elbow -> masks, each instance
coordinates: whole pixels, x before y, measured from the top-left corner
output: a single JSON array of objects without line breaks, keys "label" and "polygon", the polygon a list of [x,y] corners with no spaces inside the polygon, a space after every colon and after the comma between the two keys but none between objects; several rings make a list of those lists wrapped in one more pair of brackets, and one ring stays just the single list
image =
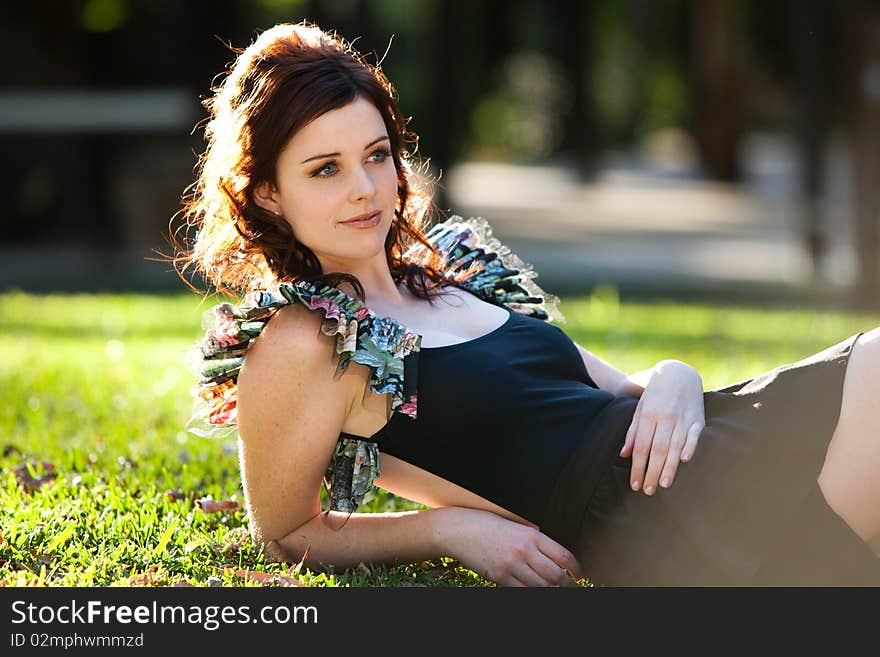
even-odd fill
[{"label": "elbow", "polygon": [[288,562],[289,558],[286,552],[279,542],[275,540],[270,541],[262,544],[257,544],[257,547],[262,549],[267,562],[274,563]]},{"label": "elbow", "polygon": [[270,539],[264,534],[254,540],[256,547],[262,549],[267,561],[277,563],[281,562],[285,563],[300,564],[312,570],[319,570],[324,568],[319,556],[314,549],[318,541],[315,535],[315,531],[320,531],[317,525],[321,523],[320,514],[299,527],[282,536]]},{"label": "elbow", "polygon": [[301,544],[293,539],[293,534],[286,537],[256,544],[259,550],[261,548],[267,563],[285,563],[300,564],[312,570],[320,569],[319,561],[310,553],[310,546]]},{"label": "elbow", "polygon": [[282,543],[282,539],[268,539],[259,527],[252,522],[250,529],[251,542],[255,549],[262,552],[268,564],[269,563],[289,562],[289,556]]},{"label": "elbow", "polygon": [[304,538],[300,533],[300,528],[295,529],[288,533],[283,535],[276,531],[268,532],[251,518],[250,533],[252,545],[258,550],[262,552],[267,562],[274,563],[284,562],[289,563],[298,563],[302,557],[302,552],[307,551],[307,547],[300,551],[299,539]]}]

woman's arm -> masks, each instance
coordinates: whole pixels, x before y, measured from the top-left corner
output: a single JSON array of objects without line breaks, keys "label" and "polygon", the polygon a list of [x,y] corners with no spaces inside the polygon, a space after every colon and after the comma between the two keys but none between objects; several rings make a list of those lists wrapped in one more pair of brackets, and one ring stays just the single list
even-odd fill
[{"label": "woman's arm", "polygon": [[660,367],[673,362],[690,369],[687,364],[677,360],[669,359],[661,361],[650,368],[628,375],[598,357],[583,347],[574,343],[581,355],[588,373],[601,390],[605,390],[619,396],[628,396],[636,398],[640,398],[650,380]]},{"label": "woman's arm", "polygon": [[345,377],[336,378],[336,365],[320,329],[320,316],[300,306],[287,306],[279,311],[250,348],[238,378],[238,424],[240,465],[251,534],[255,544],[265,548],[270,558],[304,562],[308,567],[331,564],[344,569],[362,562],[407,563],[450,554],[464,565],[498,583],[527,586],[546,586],[570,580],[563,567],[576,574],[580,566],[569,551],[536,529],[486,511],[457,507],[379,514],[320,512],[320,484],[354,399]]},{"label": "woman's arm", "polygon": [[321,482],[351,405],[351,386],[336,376],[328,342],[320,332],[320,316],[297,305],[281,308],[249,350],[238,379],[238,423],[240,464],[251,534],[256,545],[267,547],[271,558],[298,561],[308,552],[305,564],[312,567],[331,563],[343,569],[362,561],[414,561],[438,555],[440,546],[434,513],[353,514],[345,524],[346,513],[321,514],[320,499]]},{"label": "woman's arm", "polygon": [[445,518],[453,507],[412,511],[384,513],[346,513],[334,511],[319,514],[287,535],[275,541],[269,552],[274,559],[295,563],[303,560],[306,566],[313,569],[324,569],[331,564],[338,572],[363,563],[383,563],[395,565],[416,562],[449,554],[444,538]]},{"label": "woman's arm", "polygon": [[584,577],[580,564],[571,552],[536,529],[483,510],[461,507],[444,507],[396,513],[352,513],[330,512],[327,517],[322,513],[285,537],[269,545],[270,556],[290,562],[302,561],[311,568],[333,564],[336,569],[351,568],[360,562],[402,564],[448,555],[460,561],[463,566],[501,585],[510,586],[562,586]]},{"label": "woman's arm", "polygon": [[575,343],[590,376],[600,389],[605,390],[619,396],[628,396],[639,398],[652,373],[654,368],[643,370],[632,375],[628,375],[601,359],[585,348]]}]

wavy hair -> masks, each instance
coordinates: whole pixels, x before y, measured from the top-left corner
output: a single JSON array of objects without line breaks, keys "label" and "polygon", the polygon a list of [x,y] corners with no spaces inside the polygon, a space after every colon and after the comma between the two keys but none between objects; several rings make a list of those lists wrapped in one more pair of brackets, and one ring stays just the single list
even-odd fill
[{"label": "wavy hair", "polygon": [[[385,242],[385,252],[393,280],[404,283],[415,296],[430,301],[442,284],[453,284],[473,273],[474,267],[452,275],[445,272],[444,258],[427,240],[424,233],[436,208],[432,199],[433,180],[414,161],[418,145],[417,135],[408,131],[397,102],[397,93],[378,65],[371,65],[336,33],[328,33],[306,20],[298,24],[282,23],[262,32],[245,50],[231,48],[237,56],[219,85],[212,87],[213,94],[201,103],[209,112],[205,129],[206,148],[194,169],[197,178],[183,193],[182,206],[170,223],[182,215],[183,223],[176,231],[169,230],[175,270],[193,291],[199,291],[183,277],[190,266],[221,293],[234,296],[283,282],[303,281],[335,286],[347,281],[363,301],[366,294],[356,276],[345,272],[323,272],[316,255],[295,237],[289,223],[255,203],[252,190],[262,181],[275,182],[279,153],[299,129],[323,114],[363,98],[372,103],[381,114],[389,136],[398,181],[394,217]],[[403,255],[418,242],[426,247],[405,260]],[[186,230],[184,246],[177,243],[176,232]],[[192,228],[197,232],[194,239],[189,238]]]}]

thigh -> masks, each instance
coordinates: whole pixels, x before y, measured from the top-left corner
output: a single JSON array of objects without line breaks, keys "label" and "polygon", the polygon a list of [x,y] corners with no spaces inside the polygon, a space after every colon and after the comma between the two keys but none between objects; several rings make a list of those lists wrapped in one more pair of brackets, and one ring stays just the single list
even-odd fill
[{"label": "thigh", "polygon": [[840,415],[835,431],[830,442],[818,483],[829,505],[864,540],[869,540],[880,532],[880,436],[880,342],[880,327],[861,335],[853,346],[845,372]]}]

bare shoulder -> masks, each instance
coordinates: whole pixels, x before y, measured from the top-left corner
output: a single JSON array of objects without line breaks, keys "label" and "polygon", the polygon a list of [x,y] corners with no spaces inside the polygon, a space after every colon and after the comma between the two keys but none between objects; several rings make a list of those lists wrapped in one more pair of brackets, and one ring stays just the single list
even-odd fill
[{"label": "bare shoulder", "polygon": [[326,352],[327,345],[332,345],[332,339],[321,332],[322,315],[318,312],[312,311],[300,304],[292,304],[280,308],[268,322],[260,334],[255,338],[248,351],[245,362],[257,360],[276,359],[285,353],[296,354],[301,358],[316,359],[322,352]]},{"label": "bare shoulder", "polygon": [[[322,315],[297,304],[281,307],[249,347],[238,378],[240,413],[248,413],[249,402],[259,399],[260,403],[251,405],[263,411],[267,399],[281,400],[286,397],[288,407],[296,401],[309,399],[321,406],[347,404],[348,391],[335,376],[336,364],[333,338],[321,332]],[[289,398],[296,394],[296,400]]]},{"label": "bare shoulder", "polygon": [[348,400],[346,387],[334,376],[333,339],[320,332],[321,316],[306,308],[293,305],[282,308],[275,314],[249,349],[238,378],[238,426],[240,466],[252,533],[259,542],[282,538],[320,512],[320,484],[347,415]]}]

